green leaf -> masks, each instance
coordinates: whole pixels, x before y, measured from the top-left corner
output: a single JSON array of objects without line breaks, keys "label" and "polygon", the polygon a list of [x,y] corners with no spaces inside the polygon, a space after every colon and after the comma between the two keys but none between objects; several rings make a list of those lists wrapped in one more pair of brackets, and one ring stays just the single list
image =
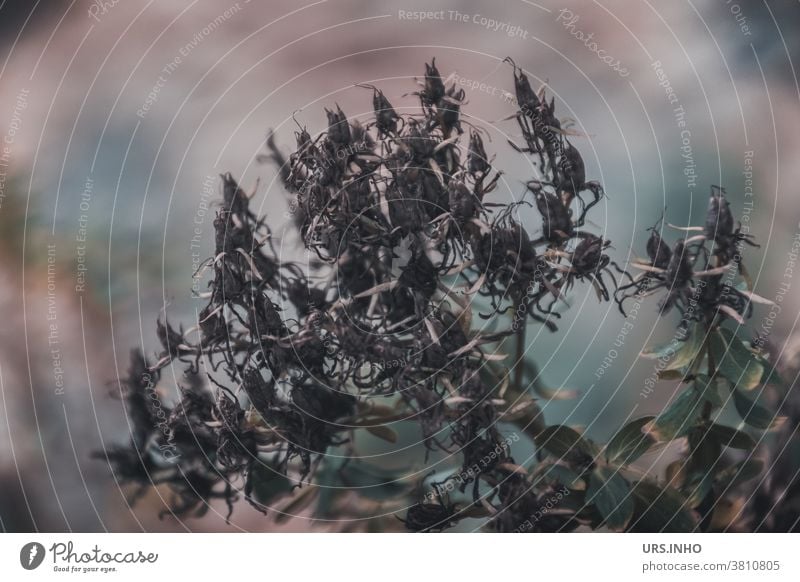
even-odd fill
[{"label": "green leaf", "polygon": [[657,375],[659,380],[669,381],[682,380],[686,374],[678,370],[664,370],[662,371],[657,371]]},{"label": "green leaf", "polygon": [[658,441],[668,441],[685,436],[694,425],[699,416],[702,402],[701,391],[697,390],[696,385],[695,384],[683,390],[673,402],[656,418],[643,426],[643,430]]},{"label": "green leaf", "polygon": [[756,444],[753,438],[749,435],[732,427],[716,424],[711,424],[708,428],[708,434],[712,436],[722,445],[726,447],[745,450],[751,450],[755,448]]},{"label": "green leaf", "polygon": [[786,418],[779,416],[758,404],[756,400],[740,390],[732,388],[732,393],[735,407],[737,411],[746,424],[759,429],[764,430],[777,427],[781,425]]},{"label": "green leaf", "polygon": [[578,473],[563,465],[557,464],[552,464],[544,472],[542,477],[550,482],[560,484],[572,490],[582,490],[586,489],[586,484]]},{"label": "green leaf", "polygon": [[560,425],[554,425],[544,429],[535,439],[536,445],[545,450],[557,458],[561,459],[565,459],[577,453],[584,453],[593,456],[596,454],[595,448],[590,442],[586,440],[576,431],[568,426]]},{"label": "green leaf", "polygon": [[646,349],[641,352],[640,356],[650,359],[655,359],[668,360],[667,364],[660,368],[661,374],[666,371],[677,370],[688,367],[700,353],[704,338],[704,327],[695,323],[688,332],[687,337],[682,340],[675,338],[665,345]]},{"label": "green leaf", "polygon": [[629,531],[644,533],[680,533],[693,531],[697,524],[696,518],[693,512],[686,506],[685,501],[678,492],[671,488],[663,488],[653,483],[646,481],[640,481],[634,484],[632,491],[635,502],[634,516],[631,521]]},{"label": "green leaf", "polygon": [[[782,391],[788,391],[790,387],[784,382],[779,373],[777,367],[761,354],[757,348],[753,356],[762,367],[763,371],[764,370],[759,382],[762,385],[770,385],[778,387]],[[751,347],[749,343],[746,343],[749,349]]]},{"label": "green leaf", "polygon": [[726,378],[736,386],[748,390],[752,389],[759,385],[764,372],[764,368],[757,358],[730,330],[721,327],[711,335],[711,351],[714,357],[718,371]]},{"label": "green leaf", "polygon": [[654,416],[646,416],[632,421],[619,430],[606,447],[606,457],[609,462],[625,465],[633,462],[643,455],[652,446],[656,443],[655,439],[650,435],[644,432],[643,429],[647,424],[654,420]]},{"label": "green leaf", "polygon": [[598,466],[591,474],[586,495],[587,503],[594,504],[610,529],[617,531],[624,529],[633,515],[634,507],[634,500],[630,493],[630,488],[628,483],[617,470],[609,466]]},{"label": "green leaf", "polygon": [[722,445],[715,435],[710,433],[705,425],[700,425],[691,429],[688,435],[689,449],[690,454],[687,466],[688,477],[689,481],[696,480],[697,476],[703,477],[714,472],[720,468],[719,460],[722,453]]},{"label": "green leaf", "polygon": [[774,365],[770,364],[767,360],[759,359],[759,363],[763,366],[764,372],[760,380],[760,385],[769,385],[776,386],[785,392],[790,388],[781,377],[778,371]]}]

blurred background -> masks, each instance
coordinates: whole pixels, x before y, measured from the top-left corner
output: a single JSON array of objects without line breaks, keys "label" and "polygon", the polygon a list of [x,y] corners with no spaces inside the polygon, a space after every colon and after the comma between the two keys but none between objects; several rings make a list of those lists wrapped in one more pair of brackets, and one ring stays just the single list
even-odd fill
[{"label": "blurred background", "polygon": [[[710,184],[725,186],[735,214],[744,215],[762,247],[746,251],[757,294],[772,299],[787,282],[792,288],[775,318],[763,307],[751,319],[755,332],[764,328],[779,358],[794,359],[800,300],[800,273],[792,262],[793,242],[800,234],[800,90],[797,67],[800,54],[800,3],[794,0],[752,2],[715,0],[668,2],[581,1],[327,0],[300,2],[284,0],[0,0],[0,409],[0,527],[6,531],[223,531],[325,528],[299,519],[280,526],[241,503],[227,524],[221,508],[200,519],[157,519],[164,500],[156,491],[133,506],[104,461],[89,458],[93,452],[129,437],[121,402],[113,398],[133,347],[156,351],[155,319],[165,311],[173,322],[194,320],[200,302],[192,295],[192,277],[200,261],[213,252],[213,202],[219,191],[219,173],[230,171],[255,198],[255,207],[268,215],[284,254],[295,254],[297,241],[283,214],[287,205],[274,168],[258,162],[269,129],[284,150],[294,146],[295,119],[313,134],[325,129],[324,107],[338,103],[351,118],[371,112],[371,93],[355,84],[378,84],[397,109],[417,107],[415,79],[434,56],[442,74],[465,88],[471,122],[487,128],[504,179],[497,197],[518,198],[531,174],[529,163],[506,143],[519,137],[514,121],[512,68],[502,60],[509,56],[556,99],[557,112],[585,136],[572,138],[587,160],[587,178],[601,181],[608,196],[593,215],[595,229],[614,241],[613,256],[621,265],[643,252],[648,229],[664,213],[671,224],[703,224]],[[547,421],[581,426],[602,442],[628,417],[658,411],[674,393],[669,383],[650,395],[642,392],[654,363],[637,357],[643,346],[671,335],[672,325],[658,325],[656,301],[644,305],[622,346],[614,345],[625,321],[613,303],[598,305],[590,286],[578,287],[555,335],[534,327],[528,348],[550,386],[576,389],[578,397],[545,405]],[[164,376],[164,393],[174,393],[175,378]],[[612,349],[614,363],[602,368]]]}]

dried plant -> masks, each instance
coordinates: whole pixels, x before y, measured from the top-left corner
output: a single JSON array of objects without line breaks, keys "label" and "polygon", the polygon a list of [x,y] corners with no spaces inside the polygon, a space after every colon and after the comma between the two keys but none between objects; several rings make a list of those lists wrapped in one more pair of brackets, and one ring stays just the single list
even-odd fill
[{"label": "dried plant", "polygon": [[[756,348],[740,340],[728,324],[742,325],[761,298],[752,293],[739,250],[752,239],[736,226],[723,190],[712,188],[707,223],[668,245],[653,227],[645,259],[630,265],[643,273],[633,277],[609,257],[610,241],[587,230],[587,214],[605,197],[601,184],[587,180],[583,158],[569,138],[578,135],[556,116],[555,100],[532,88],[526,74],[512,62],[518,110],[515,116],[525,143],[511,145],[529,158],[536,174],[517,201],[503,202],[497,194],[501,176],[485,149],[484,132],[463,117],[464,91],[446,85],[433,61],[418,84],[419,113],[398,114],[382,91],[372,86],[374,114],[365,124],[349,119],[338,106],[327,111],[328,129],[314,137],[303,127],[296,134],[297,149],[286,157],[269,137],[264,158],[277,164],[304,247],[315,257],[307,267],[277,257],[267,222],[249,208],[250,199],[230,174],[223,175],[223,198],[214,223],[216,249],[204,267],[211,274],[207,302],[195,327],[183,332],[160,320],[156,329],[163,349],[151,363],[137,350],[122,390],[134,432],[130,445],[105,452],[118,478],[141,486],[166,483],[175,495],[171,513],[201,515],[215,497],[226,500],[230,508],[240,495],[264,513],[275,508],[279,520],[313,506],[314,517],[340,520],[350,528],[388,529],[399,524],[412,531],[441,531],[474,517],[492,531],[568,531],[580,527],[643,531],[719,530],[732,524],[731,502],[739,483],[757,473],[751,434],[716,421],[716,413],[731,401],[748,427],[765,431],[775,425],[775,416],[756,401],[759,388],[772,381],[769,364]],[[576,284],[592,285],[600,302],[616,301],[623,314],[627,300],[663,291],[662,312],[679,311],[676,339],[643,355],[662,359],[661,378],[681,381],[682,391],[660,415],[632,420],[602,448],[567,425],[546,426],[536,400],[550,396],[525,358],[525,329],[531,324],[557,331],[558,309]],[[355,453],[359,430],[393,442],[405,423],[417,424],[428,451],[456,462],[442,479],[420,470],[412,478],[382,473]],[[644,454],[678,438],[688,443],[685,455],[670,466],[666,479],[644,474],[632,465]],[[161,369],[180,364],[188,369],[179,402],[167,403],[154,388]],[[541,217],[541,231],[531,236],[519,219],[522,206],[534,207]],[[536,459],[517,460],[511,445],[522,438],[535,440]]]}]

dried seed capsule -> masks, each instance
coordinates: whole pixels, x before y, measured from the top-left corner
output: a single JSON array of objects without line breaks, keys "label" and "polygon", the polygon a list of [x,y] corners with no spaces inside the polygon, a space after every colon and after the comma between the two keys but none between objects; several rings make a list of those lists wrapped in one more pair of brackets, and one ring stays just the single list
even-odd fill
[{"label": "dried seed capsule", "polygon": [[491,169],[484,146],[482,139],[479,133],[471,130],[468,153],[468,171],[474,175],[487,173]]},{"label": "dried seed capsule", "polygon": [[179,346],[184,343],[183,333],[175,330],[166,319],[163,323],[160,319],[157,322],[157,326],[156,330],[157,336],[164,350],[165,353],[177,358],[179,351]]},{"label": "dried seed capsule", "polygon": [[409,128],[403,138],[403,142],[410,150],[415,163],[420,166],[428,164],[428,159],[432,157],[437,144],[428,131],[417,123],[413,121],[409,123]]},{"label": "dried seed capsule", "polygon": [[567,141],[567,145],[559,162],[560,175],[559,184],[560,190],[564,191],[574,196],[583,190],[586,177],[584,162],[578,150],[572,144]]},{"label": "dried seed capsule", "polygon": [[667,269],[670,263],[672,253],[667,244],[654,227],[650,229],[651,233],[646,245],[646,250],[652,266],[662,269]]},{"label": "dried seed capsule", "polygon": [[543,223],[543,233],[545,238],[550,241],[560,241],[572,234],[572,223],[568,208],[566,208],[558,197],[551,193],[541,190],[536,193],[536,205],[542,217]]},{"label": "dried seed capsule", "polygon": [[476,202],[472,193],[466,185],[461,181],[455,178],[450,181],[448,185],[449,205],[451,214],[458,223],[462,224],[474,217],[476,208]]},{"label": "dried seed capsule", "polygon": [[670,262],[667,271],[666,278],[670,289],[678,290],[684,288],[691,280],[693,276],[693,271],[688,249],[685,246],[683,241],[677,241],[674,246]]},{"label": "dried seed capsule", "polygon": [[448,135],[453,129],[457,129],[461,133],[459,120],[461,103],[464,99],[465,95],[463,88],[454,92],[454,85],[447,93],[437,104],[439,122],[445,134]]},{"label": "dried seed capsule", "polygon": [[380,90],[374,87],[373,94],[373,105],[375,116],[375,124],[381,135],[388,135],[395,134],[397,130],[397,121],[399,117],[389,101]]},{"label": "dried seed capsule", "polygon": [[233,214],[238,215],[242,215],[248,212],[249,200],[245,192],[241,189],[236,181],[229,172],[222,175],[223,185],[223,209]]},{"label": "dried seed capsule", "polygon": [[714,186],[711,190],[704,230],[705,235],[708,239],[723,243],[727,243],[734,232],[734,219],[730,209],[729,204],[725,196],[725,190],[721,188]]},{"label": "dried seed capsule", "polygon": [[349,144],[351,139],[350,127],[346,115],[337,104],[337,111],[333,111],[325,109],[328,121],[328,139],[336,145],[341,146]]},{"label": "dried seed capsule", "polygon": [[425,85],[421,95],[423,102],[427,105],[431,106],[439,103],[440,99],[445,95],[445,87],[440,74],[436,67],[434,58],[430,65],[426,63]]},{"label": "dried seed capsule", "polygon": [[584,237],[576,247],[572,255],[571,263],[573,268],[578,275],[584,275],[597,272],[608,264],[608,257],[604,254],[604,250],[610,245],[610,241],[607,241],[602,238],[595,235],[589,234]]},{"label": "dried seed capsule", "polygon": [[435,292],[437,287],[438,274],[435,267],[424,251],[415,249],[410,260],[400,276],[400,285],[418,292],[426,301],[430,299]]},{"label": "dried seed capsule", "polygon": [[508,60],[514,68],[514,80],[517,103],[520,109],[529,117],[534,115],[538,110],[541,104],[539,99],[535,92],[531,86],[528,78],[525,74],[522,69],[517,67],[510,58]]}]

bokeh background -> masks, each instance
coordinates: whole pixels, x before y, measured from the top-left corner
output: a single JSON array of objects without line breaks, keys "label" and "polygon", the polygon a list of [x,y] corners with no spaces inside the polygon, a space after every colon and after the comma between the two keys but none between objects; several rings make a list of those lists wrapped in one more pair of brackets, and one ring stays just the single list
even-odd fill
[{"label": "bokeh background", "polygon": [[[514,92],[509,56],[556,97],[557,110],[586,136],[574,138],[586,158],[588,178],[602,181],[608,196],[593,216],[598,231],[614,241],[613,257],[623,264],[642,251],[647,232],[665,210],[669,223],[702,224],[710,184],[724,185],[736,214],[746,211],[761,248],[748,250],[747,260],[758,294],[771,299],[787,281],[792,288],[775,323],[762,308],[751,320],[756,331],[766,322],[772,347],[785,360],[795,356],[800,280],[789,265],[793,242],[800,233],[800,85],[800,4],[796,1],[582,1],[328,0],[301,2],[282,0],[0,0],[0,479],[0,529],[7,531],[221,531],[334,528],[300,519],[280,526],[241,503],[228,524],[217,508],[201,519],[157,519],[164,500],[155,492],[132,506],[104,462],[91,458],[92,452],[128,437],[121,401],[112,398],[132,347],[156,351],[155,320],[166,311],[172,321],[193,321],[199,303],[192,293],[192,273],[213,248],[213,199],[218,193],[220,173],[230,171],[268,215],[287,255],[297,244],[283,216],[287,204],[273,167],[258,162],[268,130],[274,128],[280,147],[293,146],[294,117],[314,134],[326,128],[323,107],[337,103],[353,118],[371,110],[371,93],[355,83],[378,83],[397,109],[417,107],[414,79],[433,56],[442,74],[465,85],[471,121],[488,129],[505,180],[498,197],[520,197],[531,171],[524,157],[514,154],[506,141],[518,137],[507,92]],[[653,363],[636,357],[644,345],[670,335],[670,325],[659,327],[655,301],[645,306],[611,366],[597,374],[625,322],[613,304],[599,305],[586,285],[573,294],[558,333],[528,333],[529,350],[550,386],[577,389],[577,398],[545,404],[546,420],[584,426],[589,435],[603,441],[628,417],[658,411],[672,395],[672,386],[643,397],[643,380],[652,374]],[[420,21],[407,16],[413,11],[440,11],[436,19]]]}]

